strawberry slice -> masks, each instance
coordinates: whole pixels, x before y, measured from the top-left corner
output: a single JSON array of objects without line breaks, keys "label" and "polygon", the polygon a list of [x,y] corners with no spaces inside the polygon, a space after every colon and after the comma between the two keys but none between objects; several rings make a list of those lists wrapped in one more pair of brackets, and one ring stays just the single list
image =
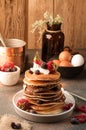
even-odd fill
[{"label": "strawberry slice", "polygon": [[42,63],[42,61],[39,56],[38,52],[36,52],[36,54],[33,60],[35,63],[41,65]]},{"label": "strawberry slice", "polygon": [[63,108],[64,111],[65,109],[65,111],[70,109],[73,105],[72,103],[70,103],[66,104]]},{"label": "strawberry slice", "polygon": [[56,71],[56,65],[52,62],[54,61],[50,61],[47,63],[47,67],[50,72],[51,73],[55,73]]},{"label": "strawberry slice", "polygon": [[74,116],[80,123],[82,123],[86,122],[86,113],[82,113]]},{"label": "strawberry slice", "polygon": [[86,113],[86,106],[84,105],[80,106],[76,106],[76,111],[80,111]]},{"label": "strawberry slice", "polygon": [[75,118],[85,118],[86,120],[86,114],[84,113],[80,113],[82,114],[75,115]]},{"label": "strawberry slice", "polygon": [[28,100],[23,98],[22,98],[18,100],[16,104],[18,105],[16,106],[23,110],[28,111],[30,108],[30,104]]}]

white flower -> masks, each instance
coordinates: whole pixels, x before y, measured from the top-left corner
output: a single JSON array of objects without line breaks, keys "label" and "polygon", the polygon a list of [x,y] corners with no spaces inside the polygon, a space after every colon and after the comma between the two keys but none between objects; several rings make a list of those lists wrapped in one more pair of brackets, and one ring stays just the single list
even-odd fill
[{"label": "white flower", "polygon": [[59,16],[61,15],[57,15],[54,19],[52,15],[50,15],[50,13],[46,11],[44,14],[44,20],[40,19],[42,20],[36,20],[34,24],[32,24],[32,32],[36,31],[38,28],[39,33],[42,34],[41,32],[43,32],[45,30],[46,26],[45,26],[47,22],[51,27],[52,25],[58,23],[56,24],[61,23],[63,22],[63,18],[61,17]]},{"label": "white flower", "polygon": [[39,33],[39,37],[38,42],[38,44],[41,39],[42,33],[45,31],[46,27],[46,23],[48,23],[50,27],[51,26],[54,24],[62,23],[63,21],[63,19],[59,16],[61,15],[57,15],[54,19],[53,17],[50,13],[46,11],[44,14],[44,19],[42,20],[43,19],[39,20],[36,20],[35,23],[32,24],[32,32],[31,30],[32,33],[36,31]]},{"label": "white flower", "polygon": [[63,22],[63,18],[61,17],[59,16],[61,15],[57,15],[55,19],[54,20],[55,23],[62,23]]}]

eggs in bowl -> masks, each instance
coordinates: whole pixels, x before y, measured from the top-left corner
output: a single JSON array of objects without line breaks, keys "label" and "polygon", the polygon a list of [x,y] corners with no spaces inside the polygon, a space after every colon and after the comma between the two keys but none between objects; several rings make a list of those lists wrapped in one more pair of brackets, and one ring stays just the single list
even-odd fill
[{"label": "eggs in bowl", "polygon": [[73,78],[82,72],[84,68],[85,62],[84,58],[81,54],[77,54],[73,55],[69,52],[67,51],[63,51],[59,54],[59,58],[58,59],[54,59],[53,62],[58,66],[57,70],[61,73],[62,78]]}]

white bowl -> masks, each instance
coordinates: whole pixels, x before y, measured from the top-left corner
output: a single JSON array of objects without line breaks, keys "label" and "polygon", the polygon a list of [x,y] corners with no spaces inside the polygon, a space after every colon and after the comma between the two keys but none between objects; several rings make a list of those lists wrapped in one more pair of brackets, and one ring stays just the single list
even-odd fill
[{"label": "white bowl", "polygon": [[0,82],[5,85],[11,85],[9,86],[14,85],[18,82],[20,75],[20,68],[18,66],[14,66],[18,69],[16,71],[12,72],[6,72],[0,71]]}]

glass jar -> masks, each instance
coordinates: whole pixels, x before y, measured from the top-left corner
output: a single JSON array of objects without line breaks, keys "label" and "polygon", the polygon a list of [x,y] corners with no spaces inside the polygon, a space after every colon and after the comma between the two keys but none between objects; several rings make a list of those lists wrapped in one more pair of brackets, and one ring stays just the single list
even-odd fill
[{"label": "glass jar", "polygon": [[59,53],[63,50],[64,46],[64,34],[61,30],[61,24],[53,24],[51,27],[48,23],[47,25],[47,28],[43,34],[42,37],[42,60],[46,62],[52,58],[54,57],[58,57]]}]

